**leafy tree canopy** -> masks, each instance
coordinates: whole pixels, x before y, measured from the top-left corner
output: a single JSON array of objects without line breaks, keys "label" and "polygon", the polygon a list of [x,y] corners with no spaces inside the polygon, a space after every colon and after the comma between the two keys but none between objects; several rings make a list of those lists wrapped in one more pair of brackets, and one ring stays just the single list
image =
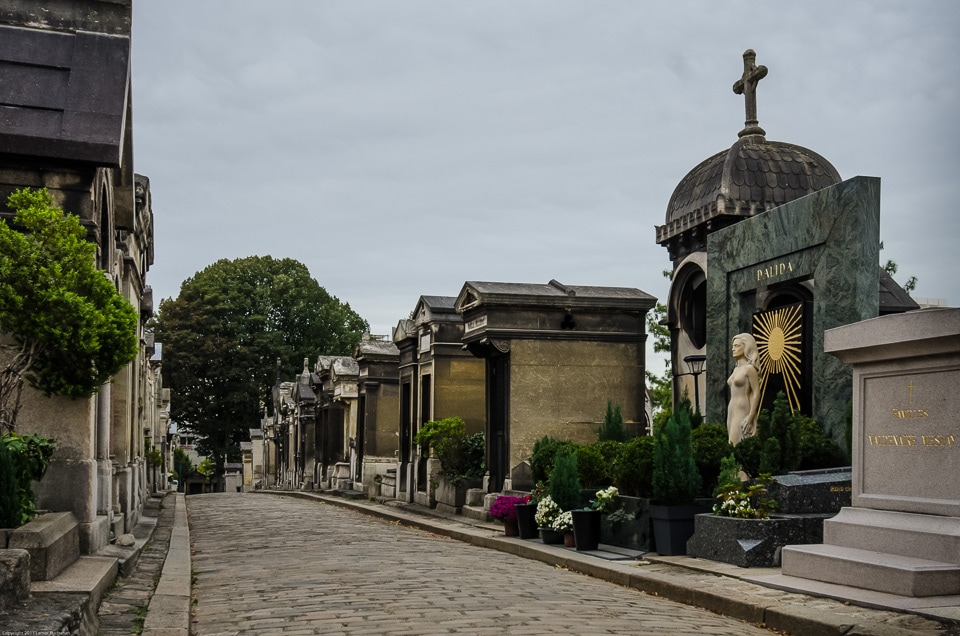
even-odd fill
[{"label": "leafy tree canopy", "polygon": [[304,358],[314,359],[318,355],[349,355],[369,325],[347,305],[325,291],[310,275],[306,267],[296,260],[256,256],[233,260],[219,260],[183,283],[178,297],[161,302],[156,328],[158,340],[163,343],[164,381],[172,390],[171,417],[183,427],[205,438],[198,443],[200,453],[214,456],[220,469],[226,453],[237,458],[239,442],[246,438],[247,429],[258,426],[262,407],[270,402],[270,393],[276,378],[278,358],[285,372],[300,372]]},{"label": "leafy tree canopy", "polygon": [[86,240],[87,233],[75,215],[63,213],[46,190],[21,189],[10,195],[7,206],[15,212],[12,224],[0,219],[0,333],[12,338],[19,347],[0,371],[0,430],[14,430],[23,378],[47,394],[61,394],[72,397],[89,397],[136,356],[138,344],[136,329],[138,314],[95,265],[96,246]]}]

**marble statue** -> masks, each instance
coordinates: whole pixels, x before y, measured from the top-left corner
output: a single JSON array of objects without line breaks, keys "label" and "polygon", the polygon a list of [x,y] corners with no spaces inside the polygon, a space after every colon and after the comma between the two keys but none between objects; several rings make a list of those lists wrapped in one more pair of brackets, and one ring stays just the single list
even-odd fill
[{"label": "marble statue", "polygon": [[746,332],[735,336],[732,341],[732,353],[736,366],[727,381],[730,388],[730,399],[727,411],[727,425],[729,442],[734,445],[738,444],[741,440],[756,434],[756,423],[760,398],[757,368],[758,349],[754,337]]}]

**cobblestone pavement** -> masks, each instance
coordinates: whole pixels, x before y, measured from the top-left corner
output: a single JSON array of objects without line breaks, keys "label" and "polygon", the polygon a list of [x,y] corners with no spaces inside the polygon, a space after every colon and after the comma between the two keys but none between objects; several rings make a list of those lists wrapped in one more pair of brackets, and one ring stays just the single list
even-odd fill
[{"label": "cobblestone pavement", "polygon": [[304,500],[230,493],[187,498],[191,529],[194,609],[192,633],[204,636],[235,634],[382,634],[386,635],[475,634],[671,634],[734,635],[771,633],[753,625],[530,560],[460,542],[332,506]]},{"label": "cobblestone pavement", "polygon": [[157,525],[150,540],[145,544],[135,567],[128,577],[119,577],[114,585],[106,594],[98,612],[100,628],[98,632],[99,636],[116,636],[140,633],[148,604],[157,585],[168,550],[174,513],[173,498],[168,497],[158,501],[156,507],[149,505],[144,509],[144,514],[158,517]]}]

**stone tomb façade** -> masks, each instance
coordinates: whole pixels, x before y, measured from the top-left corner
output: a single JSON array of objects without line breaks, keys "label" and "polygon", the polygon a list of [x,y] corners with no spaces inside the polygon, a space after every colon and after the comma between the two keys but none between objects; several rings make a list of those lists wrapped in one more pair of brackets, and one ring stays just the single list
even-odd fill
[{"label": "stone tomb fa\u00e7ade", "polygon": [[[760,351],[761,383],[766,372],[773,375],[777,365],[786,366],[787,392],[794,407],[817,420],[838,443],[845,445],[845,412],[850,399],[850,368],[823,350],[823,330],[876,317],[879,313],[879,271],[880,179],[857,176],[711,234],[707,241],[707,368],[725,372],[707,374],[707,420],[713,422],[726,422],[727,378],[734,367],[730,344],[736,333],[755,333]],[[769,387],[760,408],[769,408],[775,395],[775,387]]]},{"label": "stone tomb fa\u00e7ade", "polygon": [[882,317],[833,329],[825,333],[825,350],[853,366],[853,450],[852,505],[824,523],[823,545],[784,547],[782,575],[756,578],[757,582],[777,588],[829,596],[867,605],[902,609],[960,607],[960,393],[960,309],[932,309]]},{"label": "stone tomb fa\u00e7ade", "polygon": [[594,442],[609,400],[621,406],[625,426],[633,436],[645,433],[645,317],[657,299],[636,288],[569,286],[553,280],[546,284],[536,284],[466,281],[455,305],[465,322],[463,342],[472,353],[486,361],[487,444],[488,492],[497,492],[504,488],[523,489],[532,486],[527,463],[535,442],[545,435],[581,443]]}]

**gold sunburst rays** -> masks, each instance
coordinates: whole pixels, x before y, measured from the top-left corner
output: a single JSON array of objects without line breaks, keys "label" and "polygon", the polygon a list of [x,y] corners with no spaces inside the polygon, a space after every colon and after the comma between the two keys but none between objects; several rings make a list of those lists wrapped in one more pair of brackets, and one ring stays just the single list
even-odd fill
[{"label": "gold sunburst rays", "polygon": [[799,393],[801,388],[802,340],[802,305],[798,304],[754,315],[754,335],[758,345],[761,405],[763,402],[770,375],[781,375],[792,413],[800,408]]}]

